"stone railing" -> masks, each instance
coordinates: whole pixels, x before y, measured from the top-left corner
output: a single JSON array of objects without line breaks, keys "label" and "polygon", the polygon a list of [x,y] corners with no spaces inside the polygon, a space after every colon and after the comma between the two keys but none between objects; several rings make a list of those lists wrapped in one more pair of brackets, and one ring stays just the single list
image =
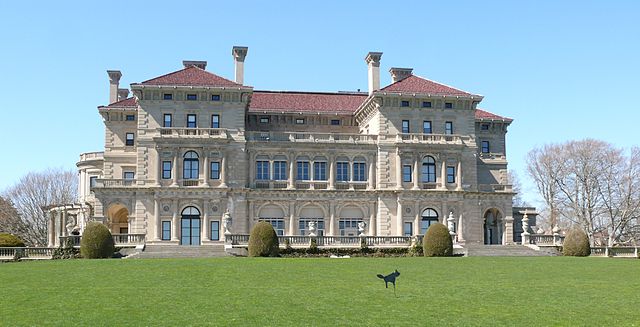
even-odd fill
[{"label": "stone railing", "polygon": [[396,143],[416,143],[433,144],[462,145],[466,143],[471,139],[467,136],[458,135],[442,134],[433,134],[411,133],[401,133],[396,135]]},{"label": "stone railing", "polygon": [[350,181],[346,182],[338,181],[339,182],[335,182],[335,189],[338,190],[363,190],[367,189],[368,183],[367,185],[367,181]]},{"label": "stone railing", "polygon": [[512,192],[512,185],[508,184],[479,184],[477,189],[481,192]]},{"label": "stone railing", "polygon": [[84,153],[80,154],[80,159],[79,161],[81,162],[93,160],[100,160],[104,159],[104,152],[86,152],[88,153]]},{"label": "stone railing", "polygon": [[[411,236],[365,236],[364,240],[368,246],[375,247],[407,247],[411,245],[415,237]],[[321,247],[360,247],[363,238],[358,236],[315,236],[317,245]],[[309,247],[312,237],[308,236],[297,235],[295,236],[278,236],[280,246],[284,247],[287,242],[293,247]],[[243,234],[233,234],[231,235],[226,235],[226,243],[240,247],[248,246],[249,235]]]},{"label": "stone railing", "polygon": [[2,247],[0,250],[0,260],[12,260],[15,258],[22,260],[28,260],[51,259],[55,248],[41,247]]},{"label": "stone railing", "polygon": [[[145,244],[145,234],[112,234],[115,246],[122,247],[140,246]],[[70,236],[63,236],[59,237],[60,243],[63,247],[67,245],[69,241],[73,247],[80,247],[81,239],[81,235],[72,235]]]},{"label": "stone railing", "polygon": [[244,246],[248,245],[249,238],[249,234],[228,234],[230,235],[225,235],[225,243],[233,245],[244,245]]},{"label": "stone railing", "polygon": [[202,138],[221,138],[225,139],[229,137],[226,129],[220,128],[159,128],[158,130],[161,138],[189,137]]},{"label": "stone railing", "polygon": [[255,188],[258,189],[286,189],[288,186],[288,181],[284,180],[285,181],[279,180],[280,181],[268,180],[256,180],[255,183]]},{"label": "stone railing", "polygon": [[136,186],[136,180],[134,179],[96,179],[96,183],[95,184],[92,188],[99,188],[118,187],[116,188],[125,187],[131,187]]},{"label": "stone railing", "polygon": [[562,246],[565,236],[557,234],[551,234],[553,235],[545,234],[529,234],[529,244],[533,244],[541,247],[550,246],[548,247],[558,246]]},{"label": "stone railing", "polygon": [[247,132],[246,137],[248,141],[275,142],[281,142],[324,143],[344,143],[367,144],[371,144],[375,143],[377,139],[377,135],[359,134],[333,133],[315,133],[293,132]]},{"label": "stone railing", "polygon": [[184,187],[196,187],[200,186],[204,184],[204,180],[200,179],[183,179],[181,180],[180,181],[180,185]]},{"label": "stone railing", "polygon": [[71,246],[76,247],[80,247],[81,237],[80,235],[72,235],[68,236],[60,236],[59,238],[61,247],[66,247]]},{"label": "stone railing", "polygon": [[639,258],[639,248],[632,246],[625,246],[623,247],[591,247],[591,256],[608,257]]}]

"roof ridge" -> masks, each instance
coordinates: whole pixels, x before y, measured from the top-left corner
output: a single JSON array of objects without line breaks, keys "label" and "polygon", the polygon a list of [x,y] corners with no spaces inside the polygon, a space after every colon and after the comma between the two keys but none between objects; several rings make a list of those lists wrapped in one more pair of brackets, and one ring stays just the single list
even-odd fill
[{"label": "roof ridge", "polygon": [[473,94],[469,92],[443,83],[436,81],[417,75],[411,75],[428,81],[429,81],[433,83],[441,85],[455,90],[469,94]]},{"label": "roof ridge", "polygon": [[341,92],[319,91],[306,91],[284,90],[254,90],[253,93],[261,93],[284,94],[307,94],[330,95],[337,95],[366,96],[369,95],[365,92]]},{"label": "roof ridge", "polygon": [[133,83],[136,84],[144,84],[156,81],[165,78],[169,77],[173,75],[195,69],[196,71],[205,73],[213,77],[223,80],[224,82],[232,84],[234,86],[245,86],[226,78],[193,65],[190,66],[159,76],[143,81],[139,83]]}]

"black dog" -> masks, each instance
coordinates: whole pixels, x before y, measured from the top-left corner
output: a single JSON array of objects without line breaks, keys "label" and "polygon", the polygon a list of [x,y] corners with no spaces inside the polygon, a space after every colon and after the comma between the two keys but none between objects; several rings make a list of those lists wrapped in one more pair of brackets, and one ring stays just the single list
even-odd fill
[{"label": "black dog", "polygon": [[389,282],[393,284],[395,290],[396,283],[395,285],[396,278],[401,274],[396,270],[390,274],[386,276],[384,276],[380,274],[377,275],[377,277],[383,279],[385,282],[385,287],[388,288],[388,284]]}]

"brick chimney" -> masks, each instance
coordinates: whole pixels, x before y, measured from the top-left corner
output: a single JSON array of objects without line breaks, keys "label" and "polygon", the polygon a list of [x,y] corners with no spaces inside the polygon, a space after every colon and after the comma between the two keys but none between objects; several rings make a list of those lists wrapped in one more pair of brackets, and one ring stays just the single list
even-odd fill
[{"label": "brick chimney", "polygon": [[244,66],[244,62],[248,51],[248,47],[242,46],[233,46],[232,50],[232,54],[234,58],[235,74],[235,82],[239,84],[243,84]]},{"label": "brick chimney", "polygon": [[187,60],[183,60],[183,64],[184,68],[187,68],[191,66],[194,66],[204,70],[206,69],[207,61],[199,61]]},{"label": "brick chimney", "polygon": [[375,91],[380,89],[380,76],[379,69],[382,52],[369,52],[365,58],[365,62],[367,63],[368,67],[368,91],[370,95]]},{"label": "brick chimney", "polygon": [[394,83],[404,79],[412,75],[412,68],[400,68],[394,67],[389,70],[392,79],[392,83]]},{"label": "brick chimney", "polygon": [[109,70],[107,71],[109,78],[110,87],[109,100],[109,104],[113,103],[118,101],[118,92],[119,82],[122,75],[121,71],[117,70]]}]

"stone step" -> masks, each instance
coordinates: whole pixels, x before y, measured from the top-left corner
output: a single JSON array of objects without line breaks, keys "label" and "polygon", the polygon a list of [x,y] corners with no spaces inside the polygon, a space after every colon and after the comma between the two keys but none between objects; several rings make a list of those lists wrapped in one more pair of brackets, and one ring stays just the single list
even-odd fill
[{"label": "stone step", "polygon": [[464,245],[468,256],[511,256],[515,257],[520,256],[552,256],[556,254],[546,251],[537,251],[533,249],[520,245],[476,245],[473,244],[469,245]]},{"label": "stone step", "polygon": [[167,245],[147,245],[144,251],[134,257],[136,258],[195,258],[218,257],[223,257],[229,255],[225,252],[224,245],[220,244],[215,245],[193,246]]}]

